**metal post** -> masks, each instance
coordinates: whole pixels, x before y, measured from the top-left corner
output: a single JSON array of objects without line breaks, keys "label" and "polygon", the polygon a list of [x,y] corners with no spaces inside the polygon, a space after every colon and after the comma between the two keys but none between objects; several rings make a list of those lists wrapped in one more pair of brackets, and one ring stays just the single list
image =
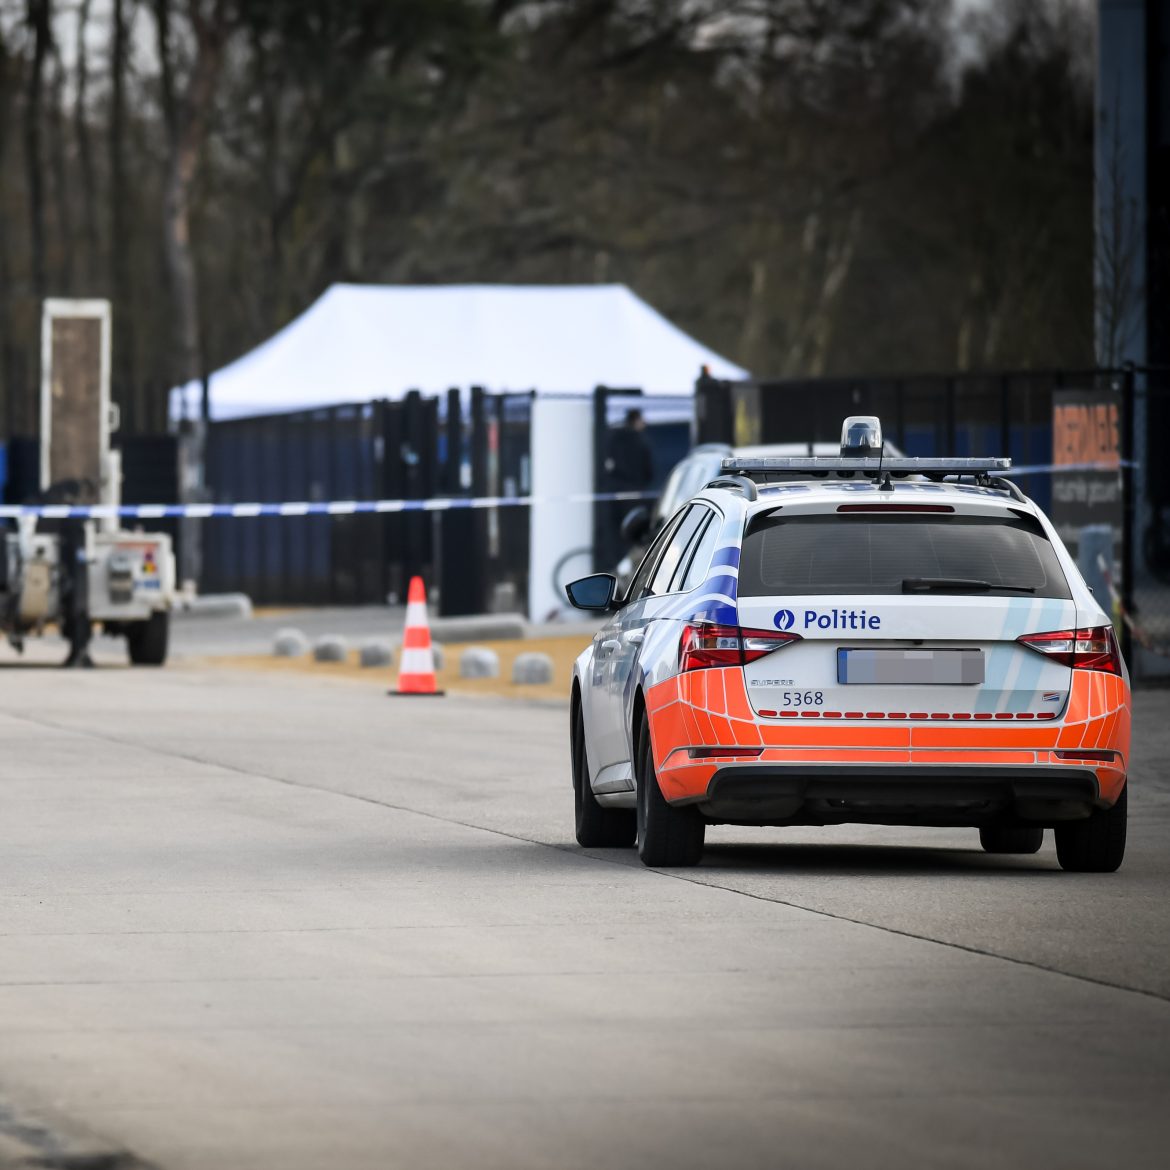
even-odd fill
[{"label": "metal post", "polygon": [[[595,494],[609,491],[610,483],[605,464],[608,441],[607,410],[609,391],[607,387],[599,385],[594,389],[593,402],[593,449],[594,459],[593,490]],[[595,501],[593,507],[593,561],[595,565],[607,564],[610,544],[607,530],[611,507],[607,502]]]},{"label": "metal post", "polygon": [[453,388],[447,391],[445,433],[446,459],[443,471],[443,488],[446,494],[453,496],[461,494],[461,479],[463,439],[463,427],[461,393],[459,389]]},{"label": "metal post", "polygon": [[[339,461],[337,449],[339,438],[337,407],[327,409],[327,439],[325,455],[324,482],[325,499],[330,500],[337,498],[336,470]],[[326,521],[329,552],[328,602],[332,604],[345,604],[347,600],[340,596],[338,588],[339,575],[338,566],[340,558],[340,542],[336,539],[338,524],[336,517],[331,517]]]},{"label": "metal post", "polygon": [[471,388],[471,447],[470,458],[471,480],[471,493],[473,497],[483,497],[488,495],[488,433],[485,394],[483,387],[476,386]]},{"label": "metal post", "polygon": [[945,426],[946,430],[945,441],[945,450],[948,454],[954,452],[957,446],[956,419],[957,380],[954,376],[946,378]]},{"label": "metal post", "polygon": [[[425,498],[421,481],[423,436],[422,403],[420,391],[412,389],[405,395],[402,457],[404,464],[404,498],[411,499]],[[425,555],[425,537],[419,526],[425,525],[425,518],[416,512],[408,512],[403,517],[405,562],[404,584],[412,577],[422,572]]]},{"label": "metal post", "polygon": [[1123,615],[1120,638],[1122,652],[1132,671],[1134,667],[1133,658],[1132,636],[1126,617],[1134,613],[1134,588],[1135,566],[1134,544],[1136,503],[1135,496],[1134,456],[1135,452],[1134,429],[1136,382],[1135,366],[1131,362],[1125,364],[1122,377],[1121,426],[1120,447],[1121,457],[1122,507],[1122,531],[1120,596]]},{"label": "metal post", "polygon": [[[470,410],[470,492],[472,497],[481,498],[489,496],[489,436],[486,395],[483,387],[473,385],[471,389]],[[479,598],[481,610],[486,610],[496,581],[492,573],[489,536],[490,515],[485,509],[474,509],[471,514],[472,549],[470,563],[480,582]]]},{"label": "metal post", "polygon": [[1010,456],[1011,452],[1011,423],[1010,419],[1011,407],[1010,385],[1008,375],[1004,374],[1000,376],[1000,435],[1001,455]]},{"label": "metal post", "polygon": [[[384,401],[382,413],[382,463],[380,489],[382,497],[392,499],[405,498],[405,481],[402,448],[404,437],[404,423],[405,405],[401,402]],[[385,596],[396,595],[400,600],[404,595],[404,548],[405,514],[392,513],[382,516],[383,561],[384,571],[383,583]]]}]

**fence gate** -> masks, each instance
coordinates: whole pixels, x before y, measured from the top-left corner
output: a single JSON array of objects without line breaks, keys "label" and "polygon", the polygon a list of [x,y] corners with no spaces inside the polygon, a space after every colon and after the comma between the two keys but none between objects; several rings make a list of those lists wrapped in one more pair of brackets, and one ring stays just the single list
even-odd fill
[{"label": "fence gate", "polygon": [[[531,394],[491,395],[473,388],[467,410],[460,392],[451,390],[442,400],[411,392],[402,401],[380,401],[210,423],[207,446],[207,481],[215,503],[326,502],[381,499],[426,501],[438,497],[523,495],[529,491]],[[204,522],[204,564],[200,585],[204,592],[243,590],[258,604],[383,604],[388,600],[404,601],[410,576],[422,574],[444,615],[483,612],[491,607],[523,608],[527,586],[529,509],[512,506],[486,509],[412,510],[385,513],[208,519]]]},{"label": "fence gate", "polygon": [[[216,503],[308,501],[319,502],[386,498],[427,499],[437,493],[437,404],[414,394],[403,401],[345,405],[295,413],[213,422],[208,428],[207,479]],[[419,571],[430,579],[434,553],[429,517],[421,513],[373,515],[220,518],[204,521],[203,591],[244,590],[259,604],[382,604],[392,595],[403,600],[408,576]]]}]

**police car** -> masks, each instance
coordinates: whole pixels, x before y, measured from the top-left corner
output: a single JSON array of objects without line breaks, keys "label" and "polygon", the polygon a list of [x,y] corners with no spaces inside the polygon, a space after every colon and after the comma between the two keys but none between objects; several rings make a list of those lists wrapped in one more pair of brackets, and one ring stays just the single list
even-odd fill
[{"label": "police car", "polygon": [[990,853],[1035,853],[1051,827],[1060,865],[1068,871],[1116,871],[1124,855],[1131,700],[1128,676],[1110,623],[1048,519],[1004,474],[1011,460],[886,458],[877,418],[847,418],[839,456],[725,460],[721,475],[676,512],[648,549],[625,596],[615,598],[615,578],[603,573],[580,579],[566,589],[575,607],[610,616],[574,665],[571,698],[571,747],[577,841],[586,847],[635,845],[647,866],[689,866],[700,862],[708,824],[775,825],[881,824],[973,827]]}]

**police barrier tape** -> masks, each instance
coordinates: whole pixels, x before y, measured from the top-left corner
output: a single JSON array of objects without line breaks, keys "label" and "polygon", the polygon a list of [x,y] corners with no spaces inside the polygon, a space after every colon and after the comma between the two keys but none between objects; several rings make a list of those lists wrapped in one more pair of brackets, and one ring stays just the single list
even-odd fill
[{"label": "police barrier tape", "polygon": [[[400,499],[267,503],[209,504],[205,503],[133,505],[122,506],[45,504],[37,505],[0,505],[0,518],[88,519],[111,518],[146,520],[184,518],[192,519],[321,516],[340,516],[360,514],[384,514],[530,506],[544,503],[640,502],[657,500],[658,492],[612,492],[608,493],[581,493],[560,497],[516,496],[470,497],[446,497],[417,500]],[[1087,463],[1083,464],[1031,465],[1011,468],[1000,474],[1005,477],[1063,472],[1117,471],[1119,464]],[[1119,466],[1138,466],[1131,462]]]},{"label": "police barrier tape", "polygon": [[642,502],[657,499],[657,492],[616,492],[612,493],[583,493],[559,497],[517,496],[478,497],[449,497],[420,500],[355,500],[347,501],[219,504],[129,505],[0,505],[0,518],[87,519],[110,518],[149,520],[180,518],[206,519],[223,517],[240,518],[267,517],[342,516],[361,514],[390,514],[406,512],[440,512],[454,510],[526,506],[544,503]]}]

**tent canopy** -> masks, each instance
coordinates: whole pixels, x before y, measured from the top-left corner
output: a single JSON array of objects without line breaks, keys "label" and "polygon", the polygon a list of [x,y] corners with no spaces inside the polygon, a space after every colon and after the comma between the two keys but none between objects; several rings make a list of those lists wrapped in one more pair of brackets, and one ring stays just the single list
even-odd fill
[{"label": "tent canopy", "polygon": [[[494,391],[587,392],[597,385],[641,388],[647,395],[690,395],[702,365],[719,378],[738,379],[748,375],[677,328],[623,285],[547,286],[493,285],[439,286],[394,286],[335,284],[304,312],[266,342],[210,376],[211,417],[221,419],[402,396],[413,388],[429,394],[478,385]],[[199,413],[199,386],[192,384],[177,392],[185,397],[182,414]]]}]

